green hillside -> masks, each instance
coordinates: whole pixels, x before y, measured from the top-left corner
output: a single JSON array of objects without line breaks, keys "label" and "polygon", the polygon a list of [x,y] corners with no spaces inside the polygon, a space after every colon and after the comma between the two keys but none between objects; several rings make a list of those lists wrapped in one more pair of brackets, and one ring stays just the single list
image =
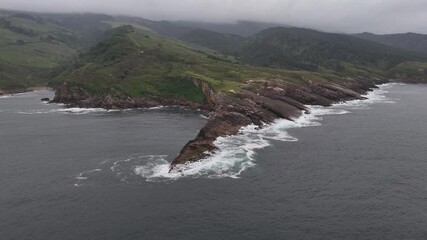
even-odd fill
[{"label": "green hillside", "polygon": [[358,37],[362,39],[368,40],[387,45],[398,48],[405,49],[411,51],[427,54],[427,34],[409,33],[390,34],[380,35],[374,34],[364,32],[366,33],[355,34],[354,36]]},{"label": "green hillside", "polygon": [[295,28],[271,28],[263,31],[248,39],[242,49],[242,53],[241,57],[244,62],[260,65],[281,66],[289,66],[314,70],[319,66],[330,68],[336,70],[341,70],[343,64],[347,63],[381,69],[388,69],[404,61],[422,59],[427,59],[412,53],[356,38],[348,35],[329,33],[325,33],[307,29]]},{"label": "green hillside", "polygon": [[[138,29],[131,26],[122,26],[109,32],[110,37],[101,42],[84,54],[68,69],[55,79],[56,82],[66,81],[83,84],[89,89],[99,93],[110,92],[135,96],[156,95],[185,98],[189,100],[199,102],[203,101],[203,95],[200,89],[197,89],[190,79],[193,77],[202,78],[210,83],[214,89],[221,91],[235,88],[237,84],[227,79],[239,80],[240,73],[232,70],[232,62],[210,51],[194,48],[185,43],[159,37],[151,32]],[[225,77],[228,73],[229,77]]]},{"label": "green hillside", "polygon": [[[376,72],[386,71],[403,62],[410,61],[426,61],[427,55],[415,53],[404,50],[391,47],[343,34],[326,33],[308,29],[298,28],[290,28],[278,27],[264,30],[248,38],[239,38],[235,36],[205,31],[191,32],[187,34],[185,39],[199,45],[211,48],[227,54],[233,53],[243,63],[254,65],[263,66],[284,68],[302,69],[312,71],[319,71],[319,69],[325,68],[341,72],[350,72],[357,68],[366,68]],[[222,43],[231,42],[230,49],[232,45],[234,50],[225,48]]]},{"label": "green hillside", "polygon": [[324,82],[329,81],[343,81],[350,76],[374,77],[379,76],[424,78],[426,56],[420,53],[409,52],[347,35],[320,32],[308,29],[279,27],[266,29],[250,37],[244,37],[202,29],[192,29],[164,21],[153,21],[140,18],[116,17],[100,14],[49,14],[0,11],[0,90],[22,90],[32,86],[57,85],[65,81],[80,84],[95,92],[135,96],[153,95],[184,98],[191,101],[200,102],[204,101],[202,92],[192,80],[201,80],[207,82],[216,91],[239,91],[241,85],[245,80],[256,79],[282,80],[298,84],[304,84],[310,81]]},{"label": "green hillside", "polygon": [[101,22],[109,18],[103,15],[83,14],[38,14],[7,11],[2,11],[0,17],[0,89],[7,90],[19,90],[34,86],[45,85],[57,70],[56,68],[69,61],[80,52],[84,51],[91,45],[98,41],[105,31],[111,28],[111,25]]},{"label": "green hillside", "polygon": [[70,42],[72,42],[74,37],[71,33],[54,24],[40,22],[35,19],[12,16],[14,17],[0,18],[0,89],[17,89],[37,85],[47,81],[48,72],[62,61],[76,54],[76,49],[70,46]]},{"label": "green hillside", "polygon": [[[54,79],[52,85],[59,84],[65,81],[71,84],[78,84],[95,93],[125,95],[140,97],[150,95],[181,98],[196,102],[205,102],[201,90],[194,84],[192,80],[201,80],[208,83],[215,92],[239,91],[242,83],[247,80],[268,79],[278,79],[299,84],[305,84],[305,78],[319,82],[326,81],[343,81],[345,76],[326,70],[319,72],[260,67],[239,64],[228,58],[211,50],[176,40],[160,37],[151,32],[135,28],[131,26],[123,26],[112,30],[107,33],[110,37],[101,42],[84,54],[71,66]],[[375,75],[365,70],[360,70],[355,74],[362,75]]]},{"label": "green hillside", "polygon": [[201,29],[196,29],[186,34],[179,39],[181,39],[188,42],[206,47],[212,49],[214,49],[225,54],[228,54],[236,56],[240,55],[240,49],[245,38],[235,35],[215,32],[207,30]]}]

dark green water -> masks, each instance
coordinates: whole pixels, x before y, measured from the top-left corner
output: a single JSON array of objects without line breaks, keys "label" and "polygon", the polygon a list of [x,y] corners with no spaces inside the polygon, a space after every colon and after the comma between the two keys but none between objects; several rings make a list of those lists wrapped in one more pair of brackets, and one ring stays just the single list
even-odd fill
[{"label": "dark green water", "polygon": [[292,123],[281,121],[261,133],[248,129],[239,137],[220,139],[221,152],[205,161],[183,169],[180,173],[166,174],[167,164],[188,140],[193,138],[205,121],[199,114],[180,109],[137,110],[116,112],[77,109],[65,110],[60,106],[41,104],[40,97],[52,97],[52,92],[40,92],[0,98],[0,240],[92,239],[347,239],[427,239],[427,85],[396,85],[372,95],[369,102],[357,102],[328,109],[314,108],[314,114]]}]

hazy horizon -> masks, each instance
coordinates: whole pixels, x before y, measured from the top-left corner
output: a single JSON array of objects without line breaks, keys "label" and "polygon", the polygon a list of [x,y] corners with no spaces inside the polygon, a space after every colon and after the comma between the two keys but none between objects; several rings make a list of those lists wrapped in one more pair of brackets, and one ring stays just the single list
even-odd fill
[{"label": "hazy horizon", "polygon": [[75,0],[71,2],[67,1],[40,0],[36,3],[23,0],[0,0],[0,9],[34,12],[55,13],[102,13],[112,15],[122,15],[140,17],[155,20],[182,21],[195,21],[211,23],[233,23],[239,21],[248,21],[283,24],[299,27],[303,27],[332,32],[351,33],[370,32],[380,34],[413,32],[420,33],[427,33],[427,29],[424,25],[427,20],[427,1],[417,0],[408,0],[404,1],[394,0],[362,0],[358,1],[352,0],[328,0],[322,1],[298,0],[265,0],[261,3],[253,0],[244,1],[240,0],[208,0],[204,1],[192,0],[171,1],[163,0],[123,0],[119,2],[107,2],[99,0]]}]

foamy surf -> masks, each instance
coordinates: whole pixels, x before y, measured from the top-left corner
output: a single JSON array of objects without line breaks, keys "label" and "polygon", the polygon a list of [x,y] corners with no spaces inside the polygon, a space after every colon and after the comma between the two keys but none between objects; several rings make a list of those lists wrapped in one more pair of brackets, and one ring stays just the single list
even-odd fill
[{"label": "foamy surf", "polygon": [[[75,181],[74,186],[79,187],[91,182],[96,181],[105,177],[109,178],[113,177],[122,182],[130,183],[135,181],[136,182],[140,181],[141,177],[138,175],[136,175],[135,169],[142,165],[154,165],[160,168],[164,166],[168,167],[169,165],[166,159],[168,155],[141,155],[135,154],[123,159],[108,159],[103,161],[94,169],[82,172],[76,175],[74,178]],[[163,171],[155,169],[156,172],[161,172]]]},{"label": "foamy surf", "polygon": [[44,109],[25,111],[21,111],[17,113],[21,114],[25,114],[29,115],[36,114],[42,114],[55,113],[74,114],[78,115],[81,114],[95,113],[112,112],[116,112],[121,110],[109,110],[101,108],[61,108],[59,109]]},{"label": "foamy surf", "polygon": [[90,175],[91,176],[94,173],[101,172],[101,169],[92,169],[94,170],[85,171],[80,173],[75,177],[76,183],[73,185],[77,187],[82,185],[84,181],[88,180]]},{"label": "foamy surf", "polygon": [[0,98],[1,99],[15,98],[20,97],[33,97],[38,96],[37,94],[44,92],[49,93],[47,92],[51,92],[48,90],[44,90],[45,89],[41,90],[34,90],[26,92],[10,94],[1,95]]},{"label": "foamy surf", "polygon": [[[350,101],[336,104],[330,107],[312,106],[307,106],[309,114],[304,114],[292,121],[281,119],[260,128],[254,125],[250,125],[242,128],[237,135],[225,137],[220,137],[213,143],[217,146],[218,150],[199,161],[176,166],[174,170],[169,172],[171,158],[165,155],[135,155],[119,160],[107,160],[102,163],[100,168],[98,168],[113,174],[116,178],[123,182],[131,183],[140,181],[142,178],[149,182],[166,182],[175,181],[184,178],[208,178],[212,179],[227,178],[240,178],[243,172],[257,165],[256,162],[257,151],[271,146],[272,141],[294,142],[299,140],[288,133],[289,129],[320,126],[324,116],[349,114],[351,110],[361,108],[367,108],[371,105],[377,103],[392,103],[393,101],[386,96],[386,90],[394,84],[386,84],[375,90],[370,92],[366,95],[367,99]],[[81,182],[90,179],[88,175],[98,173],[97,168],[96,171],[89,174],[85,173],[77,180]]]},{"label": "foamy surf", "polygon": [[389,83],[378,86],[378,89],[373,89],[375,90],[368,92],[364,97],[368,99],[356,100],[355,100],[339,103],[333,105],[332,108],[343,107],[341,108],[352,109],[365,109],[369,108],[370,105],[378,103],[395,103],[392,99],[388,98],[386,94],[388,93],[387,89],[389,89],[394,86],[399,85],[403,85],[405,84],[397,83]]},{"label": "foamy surf", "polygon": [[251,125],[244,127],[240,130],[239,134],[226,137],[220,137],[213,143],[217,146],[218,150],[204,159],[198,161],[177,166],[173,171],[169,172],[170,163],[165,159],[155,159],[143,165],[134,168],[135,174],[144,178],[148,181],[158,182],[176,180],[186,177],[201,178],[199,177],[210,178],[239,178],[244,171],[256,165],[256,160],[257,150],[263,149],[271,145],[271,140],[292,142],[299,140],[291,135],[286,131],[295,128],[318,126],[322,115],[328,115],[345,114],[349,111],[342,110],[310,107],[311,114],[306,114],[292,121],[286,120],[278,120],[271,124],[265,126],[261,129],[255,125]]},{"label": "foamy surf", "polygon": [[395,84],[385,84],[370,92],[365,96],[367,99],[351,101],[335,104],[331,107],[312,106],[308,106],[309,113],[301,116],[292,121],[280,119],[271,124],[265,126],[261,129],[254,125],[243,127],[237,135],[226,137],[220,137],[213,143],[217,146],[218,150],[207,157],[199,161],[182,165],[178,165],[173,171],[169,172],[170,162],[163,158],[153,159],[145,164],[134,167],[134,173],[144,178],[148,181],[166,181],[175,180],[186,177],[226,178],[239,178],[244,171],[256,165],[256,158],[257,150],[271,146],[271,141],[299,141],[288,133],[288,129],[321,126],[322,116],[333,115],[341,115],[350,113],[351,109],[367,108],[370,105],[377,103],[393,103],[393,101],[386,96],[387,89]]}]

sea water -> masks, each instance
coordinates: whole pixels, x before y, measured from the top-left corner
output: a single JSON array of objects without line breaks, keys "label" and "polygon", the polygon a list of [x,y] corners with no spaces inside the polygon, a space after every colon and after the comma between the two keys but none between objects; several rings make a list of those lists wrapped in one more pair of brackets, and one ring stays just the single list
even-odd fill
[{"label": "sea water", "polygon": [[291,121],[279,120],[260,129],[254,126],[244,127],[239,135],[219,138],[215,143],[220,149],[202,161],[181,166],[176,171],[168,172],[169,164],[187,141],[194,138],[207,119],[199,113],[181,108],[165,108],[112,111],[74,108],[68,109],[63,106],[43,103],[40,98],[53,96],[53,92],[43,91],[0,97],[0,239],[260,239],[427,239],[427,229],[427,86],[390,84],[367,94],[368,100],[360,100],[337,104],[329,108],[309,106],[311,112]]}]

